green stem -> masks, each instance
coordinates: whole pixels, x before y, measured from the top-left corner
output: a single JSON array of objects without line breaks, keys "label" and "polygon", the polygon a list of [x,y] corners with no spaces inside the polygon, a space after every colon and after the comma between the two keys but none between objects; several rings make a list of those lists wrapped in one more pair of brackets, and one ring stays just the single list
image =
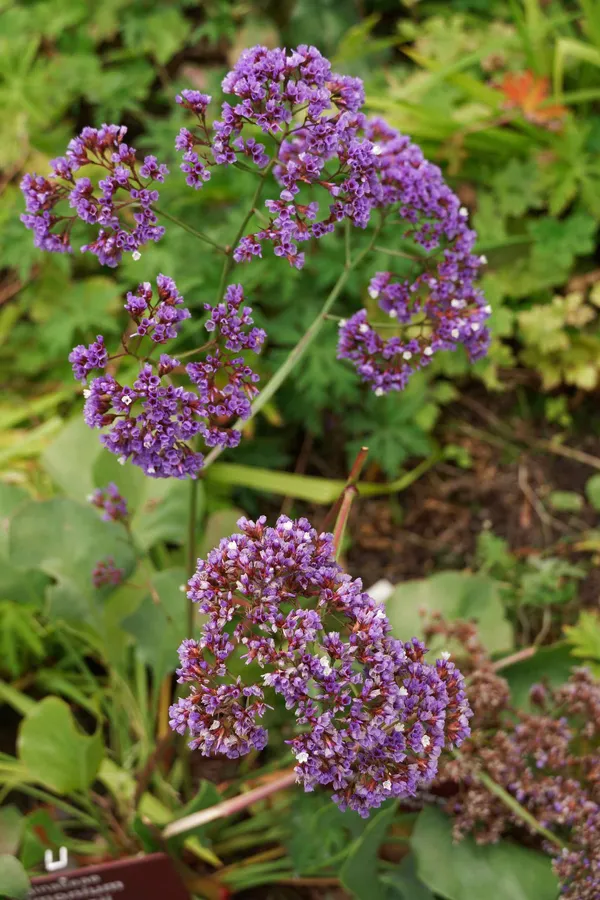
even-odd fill
[{"label": "green stem", "polygon": [[227,252],[226,248],[222,246],[203,233],[195,229],[183,221],[160,208],[153,206],[155,212],[177,225],[200,240],[208,244],[221,253],[226,254]]},{"label": "green stem", "polygon": [[275,155],[261,174],[250,204],[250,208],[241,223],[236,234],[233,239],[231,246],[227,251],[227,255],[223,266],[217,294],[216,304],[220,303],[225,293],[227,279],[235,263],[233,257],[233,253],[245,231],[248,224],[254,213],[254,208],[257,206],[265,181],[276,161],[277,157]]},{"label": "green stem", "polygon": [[485,772],[477,772],[475,777],[487,790],[503,802],[506,807],[518,818],[533,830],[561,849],[565,846],[558,836],[544,826],[524,807],[510,794],[496,782]]},{"label": "green stem", "polygon": [[[369,243],[349,264],[345,266],[332,289],[326,298],[320,312],[302,337],[256,399],[252,405],[250,416],[245,420],[237,420],[233,427],[239,429],[253,419],[257,414],[271,399],[316,338],[326,320],[328,313],[344,287],[351,273],[362,261],[372,249],[383,225],[383,217]],[[204,472],[219,456],[224,448],[217,446],[209,453],[204,462]]]},{"label": "green stem", "polygon": [[76,819],[81,823],[96,830],[98,823],[97,819],[87,814],[71,804],[64,801],[45,791],[26,784],[18,784],[18,790],[44,803],[61,810]]}]

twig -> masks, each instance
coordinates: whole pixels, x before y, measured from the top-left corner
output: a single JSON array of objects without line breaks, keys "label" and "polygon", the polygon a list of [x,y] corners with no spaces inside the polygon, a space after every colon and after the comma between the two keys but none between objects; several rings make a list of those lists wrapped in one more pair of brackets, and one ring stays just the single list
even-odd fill
[{"label": "twig", "polygon": [[163,831],[163,837],[167,839],[175,835],[187,832],[210,822],[233,815],[246,809],[250,806],[281,790],[288,788],[297,781],[295,771],[290,771],[266,784],[206,809],[186,816],[167,825]]},{"label": "twig", "polygon": [[357,485],[369,452],[368,447],[362,446],[359,451],[352,466],[345,486],[340,496],[326,517],[322,528],[326,531],[331,521],[335,521],[334,530],[334,545],[336,549],[336,559],[340,556],[343,538],[351,507],[355,498],[359,493]]},{"label": "twig", "polygon": [[530,646],[520,650],[493,663],[492,667],[495,672],[501,671],[501,670],[519,662],[526,660],[532,657],[536,654],[537,650],[536,646]]}]

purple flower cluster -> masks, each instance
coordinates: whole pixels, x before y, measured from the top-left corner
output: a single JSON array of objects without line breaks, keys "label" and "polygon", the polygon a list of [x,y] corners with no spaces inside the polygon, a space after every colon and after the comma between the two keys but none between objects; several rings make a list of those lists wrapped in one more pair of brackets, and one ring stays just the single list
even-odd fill
[{"label": "purple flower cluster", "polygon": [[177,336],[179,326],[182,321],[191,317],[188,309],[182,306],[183,298],[178,292],[175,282],[167,276],[160,274],[157,278],[157,299],[154,303],[152,287],[149,281],[139,285],[137,292],[127,294],[127,300],[125,308],[135,322],[138,329],[130,337],[149,336],[154,343],[163,344]]},{"label": "purple flower cluster", "polygon": [[351,360],[363,380],[371,384],[377,394],[403,389],[413,371],[428,365],[436,351],[454,350],[462,343],[472,362],[486,354],[489,342],[489,333],[484,324],[492,311],[474,283],[485,258],[471,253],[477,235],[467,225],[467,211],[444,181],[439,168],[425,160],[420,149],[380,119],[367,122],[366,133],[377,151],[382,192],[381,205],[391,209],[406,226],[402,237],[411,239],[432,254],[423,260],[422,270],[415,278],[397,277],[388,272],[378,272],[371,280],[368,291],[370,297],[389,318],[383,327],[394,331],[381,334],[377,324],[369,324],[367,310],[363,309],[340,325],[338,358]]},{"label": "purple flower cluster", "polygon": [[[196,135],[183,128],[176,140],[176,148],[184,151],[182,167],[189,185],[198,188],[210,177],[210,166],[235,164],[244,156],[260,170],[271,164],[282,189],[278,199],[268,199],[265,204],[270,214],[269,222],[262,230],[242,238],[234,253],[237,263],[262,255],[262,242],[270,241],[276,255],[286,258],[291,265],[302,269],[305,255],[298,251],[298,244],[331,232],[337,222],[346,218],[363,229],[369,221],[371,210],[382,201],[382,189],[377,175],[378,161],[371,141],[362,134],[366,119],[359,110],[364,102],[363,84],[359,79],[333,74],[329,63],[316,48],[303,45],[290,52],[258,46],[244,52],[222,83],[223,91],[239,98],[235,104],[224,102],[221,108],[221,118],[213,123],[212,134],[206,122],[206,107],[210,98],[190,90],[177,97],[178,102],[196,113],[200,124]],[[297,198],[302,186],[318,186],[330,196],[328,214],[317,221],[320,205],[316,201],[304,203]],[[244,138],[242,132],[246,126],[257,127],[276,142],[276,154],[271,158],[263,145],[252,137]]]},{"label": "purple flower cluster", "polygon": [[[206,347],[210,351],[201,362],[189,363],[185,370],[194,389],[175,385],[170,377],[180,366],[179,361],[163,353],[155,363],[150,356],[144,357],[137,377],[132,386],[123,385],[110,373],[93,378],[85,392],[84,418],[91,428],[105,429],[100,441],[124,463],[129,459],[151,477],[195,478],[203,464],[203,455],[194,449],[195,438],[200,435],[207,446],[237,446],[242,433],[230,427],[232,417],[247,418],[250,414],[250,402],[257,392],[257,376],[239,351],[258,351],[265,337],[264,331],[252,327],[251,308],[243,306],[244,296],[240,285],[229,285],[222,304],[215,307],[204,304],[210,315],[205,326],[211,337]],[[134,293],[128,293],[125,308],[137,325],[131,337],[139,342],[146,336],[158,345],[176,337],[179,323],[190,316],[172,278],[158,275],[156,301],[150,283],[142,283]],[[88,347],[76,347],[70,357],[76,377],[83,379],[95,368],[105,368],[108,361],[102,337]]]},{"label": "purple flower cluster", "polygon": [[97,589],[107,586],[117,586],[123,581],[124,575],[124,570],[116,566],[113,558],[109,557],[108,558],[98,561],[93,570],[92,575],[92,580],[93,586]]},{"label": "purple flower cluster", "polygon": [[[188,586],[188,596],[208,618],[199,641],[185,640],[180,648],[179,682],[191,684],[191,693],[171,708],[171,728],[192,737],[190,746],[206,755],[221,754],[234,758],[265,746],[268,734],[260,724],[272,695],[278,695],[294,713],[301,732],[290,741],[296,760],[297,780],[308,790],[327,785],[340,809],[352,808],[364,816],[388,798],[411,796],[434,778],[443,746],[459,746],[469,733],[469,710],[461,674],[445,654],[433,664],[425,663],[425,646],[415,639],[405,644],[389,636],[390,626],[383,607],[363,591],[361,581],[344,574],[336,561],[332,534],[317,533],[306,519],[292,520],[282,515],[274,527],[267,527],[265,517],[237,522],[241,532],[224,539],[199,565]],[[227,660],[240,648],[243,659],[264,669],[261,682],[251,684],[229,674]],[[329,631],[332,622],[339,624],[340,631]]]},{"label": "purple flower cluster", "polygon": [[121,495],[116,483],[110,482],[106,488],[97,488],[88,498],[89,502],[103,512],[102,519],[105,521],[126,521],[128,517],[128,511],[126,499]]},{"label": "purple flower cluster", "polygon": [[72,350],[68,358],[72,366],[75,378],[85,383],[91,371],[105,369],[108,363],[108,356],[102,335],[98,335],[97,340],[86,347],[85,345],[78,345]]},{"label": "purple flower cluster", "polygon": [[[55,252],[71,252],[71,229],[77,219],[99,228],[96,239],[80,249],[96,255],[101,264],[114,267],[119,263],[124,252],[131,252],[137,259],[140,247],[151,241],[158,241],[164,234],[152,206],[158,199],[157,183],[163,182],[168,170],[166,166],[158,163],[154,156],[146,156],[141,166],[136,159],[136,151],[124,142],[127,127],[105,124],[99,129],[87,127],[69,143],[66,155],[51,161],[52,174],[47,178],[34,174],[26,174],[20,183],[26,202],[26,212],[21,218],[26,227],[33,230],[35,245],[44,250]],[[86,166],[95,166],[101,170],[102,177],[96,186],[88,177],[75,178],[75,173]],[[56,207],[62,203],[65,211],[61,212]]]}]

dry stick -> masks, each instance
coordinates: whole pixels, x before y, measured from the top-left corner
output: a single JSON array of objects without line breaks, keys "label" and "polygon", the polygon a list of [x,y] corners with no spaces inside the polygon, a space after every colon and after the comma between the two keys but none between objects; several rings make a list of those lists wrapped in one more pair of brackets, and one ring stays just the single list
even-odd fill
[{"label": "dry stick", "polygon": [[334,531],[334,545],[336,549],[336,558],[339,558],[344,534],[352,504],[359,491],[357,485],[369,451],[368,447],[363,446],[359,451],[352,466],[345,486],[340,496],[327,515],[323,524],[323,530],[327,530],[331,522],[335,520]]},{"label": "dry stick", "polygon": [[288,771],[280,777],[266,784],[230,799],[175,821],[166,826],[162,833],[165,840],[178,834],[185,833],[209,822],[233,815],[244,810],[253,804],[264,799],[269,796],[294,784],[296,780],[296,775],[294,771]]},{"label": "dry stick", "polygon": [[512,665],[530,658],[534,656],[537,651],[537,647],[533,646],[529,646],[520,650],[493,663],[492,667],[495,673]]}]

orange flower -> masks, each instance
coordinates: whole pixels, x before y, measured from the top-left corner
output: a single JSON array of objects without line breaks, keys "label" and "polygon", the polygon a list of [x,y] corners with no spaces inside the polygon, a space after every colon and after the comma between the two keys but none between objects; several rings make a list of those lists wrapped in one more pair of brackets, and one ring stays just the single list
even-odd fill
[{"label": "orange flower", "polygon": [[538,77],[529,70],[519,73],[506,73],[499,87],[505,98],[504,108],[519,108],[527,119],[536,124],[551,128],[559,127],[567,112],[567,108],[559,104],[549,105],[545,103],[549,95],[549,80],[545,77]]}]

